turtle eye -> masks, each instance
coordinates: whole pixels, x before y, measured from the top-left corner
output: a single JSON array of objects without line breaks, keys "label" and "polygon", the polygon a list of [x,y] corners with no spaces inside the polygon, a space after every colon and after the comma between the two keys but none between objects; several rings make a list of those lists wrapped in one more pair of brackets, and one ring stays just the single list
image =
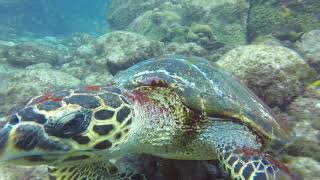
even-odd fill
[{"label": "turtle eye", "polygon": [[46,124],[45,125],[45,129],[48,134],[54,136],[64,138],[68,138],[73,137],[79,135],[85,131],[89,125],[91,120],[91,112],[88,110],[82,109],[77,111],[71,112],[62,116],[57,119],[52,119]]}]

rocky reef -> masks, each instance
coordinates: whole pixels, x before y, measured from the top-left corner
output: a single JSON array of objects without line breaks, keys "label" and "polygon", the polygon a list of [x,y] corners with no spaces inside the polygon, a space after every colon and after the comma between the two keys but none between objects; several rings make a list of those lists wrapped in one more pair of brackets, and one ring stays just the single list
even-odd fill
[{"label": "rocky reef", "polygon": [[[24,105],[31,97],[59,89],[89,85],[104,85],[110,82],[115,74],[138,62],[155,57],[177,54],[182,55],[194,55],[206,58],[212,63],[216,63],[232,74],[247,86],[271,108],[277,118],[281,119],[291,130],[290,142],[285,146],[272,152],[299,176],[309,180],[315,177],[320,177],[320,155],[320,83],[320,1],[314,0],[303,1],[293,0],[266,1],[254,0],[144,0],[116,0],[111,2],[111,6],[106,15],[111,29],[98,37],[83,33],[76,33],[69,37],[61,38],[53,37],[0,39],[0,116],[4,116]],[[141,166],[155,180],[167,179],[226,179],[225,173],[216,161],[186,161],[170,160],[149,156],[128,157],[127,162],[133,162]],[[44,166],[37,168],[22,168],[11,165],[0,167],[0,179],[45,179],[46,170]],[[0,7],[14,7],[26,0],[0,0]],[[9,172],[17,170],[18,174]],[[0,32],[4,34],[4,27]],[[9,31],[14,32],[16,28]]]},{"label": "rocky reef", "polygon": [[134,0],[128,1],[121,0],[117,1],[113,1],[108,14],[108,19],[113,27],[117,29],[126,29],[130,31],[138,32],[155,39],[163,41],[191,42],[204,41],[217,42],[231,44],[244,44],[246,40],[246,26],[247,14],[249,7],[249,3],[244,0],[235,0],[221,1],[217,0],[195,1],[186,0],[170,1],[163,0],[147,1]]},{"label": "rocky reef", "polygon": [[[248,27],[250,39],[255,37],[272,33],[279,34],[285,34],[289,35],[291,32],[291,38],[296,33],[303,32],[307,32],[319,28],[320,24],[320,20],[319,16],[320,12],[320,3],[316,0],[298,1],[300,0],[290,0],[268,1],[255,0],[251,2],[251,6],[249,14],[249,20]],[[290,40],[284,36],[282,36],[286,39]],[[292,39],[296,41],[296,38]]]}]

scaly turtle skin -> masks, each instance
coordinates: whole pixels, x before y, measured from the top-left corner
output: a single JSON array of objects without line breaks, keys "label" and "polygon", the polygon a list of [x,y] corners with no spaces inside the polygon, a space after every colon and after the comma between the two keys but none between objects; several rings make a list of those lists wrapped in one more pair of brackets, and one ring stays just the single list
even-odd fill
[{"label": "scaly turtle skin", "polygon": [[0,160],[20,164],[48,164],[50,168],[50,178],[55,179],[144,179],[147,178],[136,168],[118,164],[119,158],[131,154],[149,154],[172,159],[205,160],[218,159],[226,169],[232,179],[293,179],[286,167],[263,151],[269,143],[282,138],[285,134],[277,121],[270,114],[267,108],[246,88],[225,72],[218,67],[210,65],[206,60],[194,57],[169,57],[140,63],[116,75],[114,84],[103,87],[84,87],[77,89],[64,90],[34,98],[21,110],[0,121]]}]

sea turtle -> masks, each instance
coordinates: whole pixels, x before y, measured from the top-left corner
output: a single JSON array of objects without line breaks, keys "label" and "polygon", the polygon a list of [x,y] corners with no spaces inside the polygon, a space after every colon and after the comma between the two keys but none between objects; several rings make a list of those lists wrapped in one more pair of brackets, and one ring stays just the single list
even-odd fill
[{"label": "sea turtle", "polygon": [[205,160],[218,159],[226,170],[232,179],[291,179],[292,177],[287,168],[268,154],[263,152],[269,143],[283,138],[286,134],[281,125],[273,118],[268,109],[258,98],[229,74],[218,67],[199,57],[191,57],[176,56],[149,60],[139,63],[116,75],[113,83],[105,86],[91,86],[59,91],[34,98],[23,108],[2,120],[0,124],[0,160],[12,162],[18,164],[46,164],[50,166],[50,178],[55,179],[146,179],[144,175],[133,168],[129,169],[114,163],[116,159],[129,154],[149,154],[171,159],[198,160]]}]

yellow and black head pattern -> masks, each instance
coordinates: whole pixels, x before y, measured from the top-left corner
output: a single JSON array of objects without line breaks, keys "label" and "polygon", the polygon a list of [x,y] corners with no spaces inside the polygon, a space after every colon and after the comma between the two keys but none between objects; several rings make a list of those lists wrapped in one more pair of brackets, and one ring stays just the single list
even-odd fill
[{"label": "yellow and black head pattern", "polygon": [[18,161],[21,165],[21,161],[30,162],[33,164],[37,162],[44,164],[58,163],[62,161],[84,160],[90,158],[99,151],[105,151],[116,147],[125,140],[129,131],[132,120],[132,113],[130,104],[123,94],[121,88],[111,87],[84,87],[79,89],[65,90],[50,94],[34,98],[22,109],[16,113],[9,116],[4,121],[0,121],[0,161]]}]

